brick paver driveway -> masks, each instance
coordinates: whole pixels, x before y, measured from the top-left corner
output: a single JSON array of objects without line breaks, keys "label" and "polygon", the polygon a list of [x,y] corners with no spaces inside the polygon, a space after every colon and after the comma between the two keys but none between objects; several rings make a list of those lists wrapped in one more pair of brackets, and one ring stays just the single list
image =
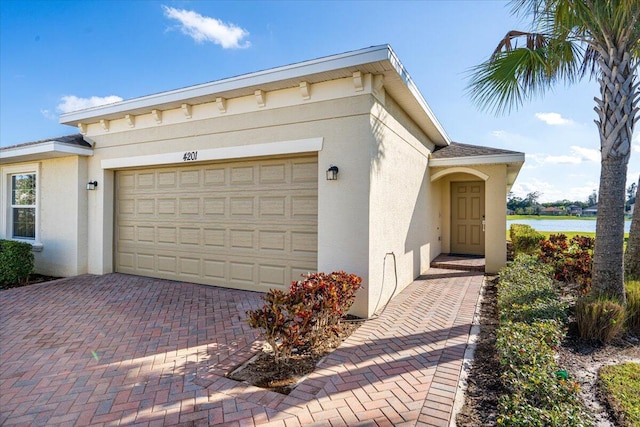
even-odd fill
[{"label": "brick paver driveway", "polygon": [[243,320],[245,311],[258,305],[260,294],[256,293],[123,275],[83,276],[0,292],[0,425],[263,425],[288,426],[309,425],[449,425],[471,324],[483,277],[477,273],[431,269],[429,275],[417,280],[396,297],[381,316],[366,323],[287,396],[232,381],[222,376],[232,367],[245,360],[263,344]]}]

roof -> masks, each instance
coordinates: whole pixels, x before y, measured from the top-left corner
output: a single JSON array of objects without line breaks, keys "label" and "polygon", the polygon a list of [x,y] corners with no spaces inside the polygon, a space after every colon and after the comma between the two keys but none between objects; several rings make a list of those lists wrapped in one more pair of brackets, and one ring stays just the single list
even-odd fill
[{"label": "roof", "polygon": [[489,147],[458,143],[453,141],[450,145],[442,147],[437,147],[431,155],[432,160],[433,159],[459,158],[464,157],[490,156],[503,155],[520,155],[524,153],[514,151]]},{"label": "roof", "polygon": [[63,157],[72,155],[89,156],[93,155],[93,150],[91,145],[85,140],[81,134],[73,134],[49,139],[34,141],[12,146],[0,148],[0,159],[9,159],[14,162],[41,160],[47,158]]},{"label": "roof", "polygon": [[298,87],[302,81],[311,84],[353,76],[356,71],[384,76],[384,88],[436,145],[445,146],[451,142],[446,132],[431,110],[405,68],[389,45],[381,45],[260,71],[179,89],[173,90],[64,114],[60,116],[60,123],[75,126],[106,120],[121,119],[127,114],[136,115],[151,113],[153,109],[160,110],[180,108],[182,103],[197,104],[215,101],[218,97],[227,99],[251,95],[257,90],[270,91],[287,88]]},{"label": "roof", "polygon": [[504,164],[507,166],[507,183],[509,188],[513,184],[525,160],[525,153],[502,149],[453,142],[449,145],[444,147],[437,147],[430,156],[429,163],[429,167],[443,167],[447,168],[456,167],[467,167],[477,165]]}]

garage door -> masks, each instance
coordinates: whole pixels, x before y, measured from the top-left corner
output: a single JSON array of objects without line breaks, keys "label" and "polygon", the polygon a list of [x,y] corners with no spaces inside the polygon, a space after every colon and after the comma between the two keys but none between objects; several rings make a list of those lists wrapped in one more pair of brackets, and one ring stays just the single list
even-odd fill
[{"label": "garage door", "polygon": [[301,274],[317,270],[317,156],[269,159],[150,169],[116,171],[116,198],[115,263],[117,272],[169,279],[263,291],[269,288],[287,286],[291,280],[298,280]]}]

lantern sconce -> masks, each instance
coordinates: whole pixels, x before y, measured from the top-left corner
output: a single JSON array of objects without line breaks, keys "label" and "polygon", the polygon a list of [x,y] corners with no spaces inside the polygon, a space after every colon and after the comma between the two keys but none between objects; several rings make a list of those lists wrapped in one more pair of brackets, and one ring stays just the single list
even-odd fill
[{"label": "lantern sconce", "polygon": [[89,181],[86,185],[86,189],[89,190],[94,190],[97,188],[98,184],[98,182],[94,180],[95,181]]},{"label": "lantern sconce", "polygon": [[326,172],[326,179],[329,180],[337,180],[339,169],[337,166],[331,165],[329,169]]}]

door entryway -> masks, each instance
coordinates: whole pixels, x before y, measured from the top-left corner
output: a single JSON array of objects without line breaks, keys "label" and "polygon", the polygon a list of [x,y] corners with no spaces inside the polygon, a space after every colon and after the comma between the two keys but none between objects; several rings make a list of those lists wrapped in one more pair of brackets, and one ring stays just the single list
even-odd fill
[{"label": "door entryway", "polygon": [[472,182],[451,182],[451,253],[455,254],[476,255],[485,255],[485,235],[484,231],[485,209],[485,185],[483,181]]}]

